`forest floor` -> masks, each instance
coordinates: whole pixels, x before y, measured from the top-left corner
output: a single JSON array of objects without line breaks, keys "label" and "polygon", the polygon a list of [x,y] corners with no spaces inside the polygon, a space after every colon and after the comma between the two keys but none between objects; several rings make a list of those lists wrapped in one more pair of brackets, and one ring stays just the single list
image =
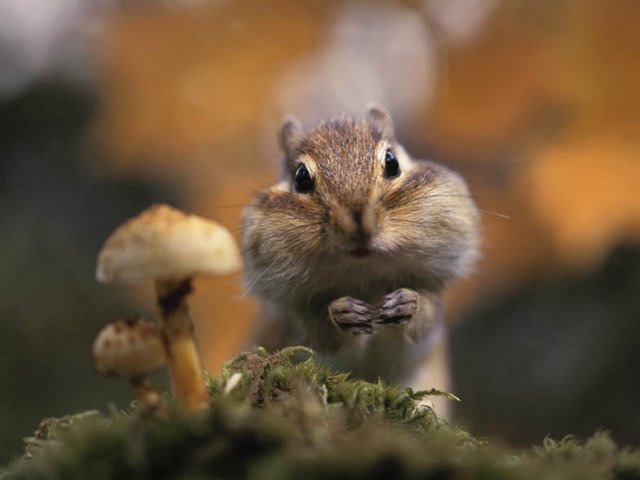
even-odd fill
[{"label": "forest floor", "polygon": [[[0,479],[106,479],[125,478],[202,479],[206,478],[245,479],[387,479],[640,479],[640,450],[618,447],[606,433],[600,431],[582,442],[570,436],[556,442],[550,439],[525,451],[516,452],[493,446],[440,419],[429,404],[429,397],[448,394],[436,391],[416,392],[408,389],[350,379],[347,374],[333,372],[315,363],[311,352],[300,347],[269,354],[264,350],[243,354],[226,363],[221,376],[207,378],[212,401],[210,412],[198,414],[187,413],[167,399],[168,405],[161,414],[146,412],[134,404],[129,411],[113,410],[108,416],[93,411],[43,421],[34,436],[25,440],[25,454],[0,473]],[[292,359],[307,354],[309,359],[300,362]]]}]

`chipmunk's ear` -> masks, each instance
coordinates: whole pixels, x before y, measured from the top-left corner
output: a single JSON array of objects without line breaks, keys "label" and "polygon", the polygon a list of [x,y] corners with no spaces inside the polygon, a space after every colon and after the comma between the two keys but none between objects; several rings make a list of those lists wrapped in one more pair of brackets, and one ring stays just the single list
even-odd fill
[{"label": "chipmunk's ear", "polygon": [[279,135],[279,143],[282,150],[286,157],[291,160],[296,154],[295,152],[299,144],[303,131],[303,127],[299,120],[292,116],[287,116],[283,121]]},{"label": "chipmunk's ear", "polygon": [[388,112],[383,106],[375,103],[369,103],[366,112],[368,122],[374,129],[378,131],[382,138],[389,140],[393,139],[395,134],[394,129],[393,121],[390,114]]}]

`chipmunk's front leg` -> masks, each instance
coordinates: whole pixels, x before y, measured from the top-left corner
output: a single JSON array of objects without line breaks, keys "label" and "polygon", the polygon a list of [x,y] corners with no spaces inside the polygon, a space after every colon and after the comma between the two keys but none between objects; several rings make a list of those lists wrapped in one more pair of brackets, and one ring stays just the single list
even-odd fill
[{"label": "chipmunk's front leg", "polygon": [[419,294],[412,290],[403,288],[394,291],[384,297],[376,309],[375,323],[399,325],[409,322],[417,310]]},{"label": "chipmunk's front leg", "polygon": [[408,337],[414,341],[418,342],[427,337],[441,321],[441,309],[439,297],[426,292],[419,293],[410,289],[403,288],[394,291],[384,296],[374,309],[374,323],[381,325],[396,325],[403,326]]},{"label": "chipmunk's front leg", "polygon": [[330,318],[339,329],[345,333],[350,333],[354,335],[365,334],[372,334],[376,333],[374,326],[374,310],[372,306],[361,300],[356,299],[352,297],[345,296],[331,302],[328,308]]}]

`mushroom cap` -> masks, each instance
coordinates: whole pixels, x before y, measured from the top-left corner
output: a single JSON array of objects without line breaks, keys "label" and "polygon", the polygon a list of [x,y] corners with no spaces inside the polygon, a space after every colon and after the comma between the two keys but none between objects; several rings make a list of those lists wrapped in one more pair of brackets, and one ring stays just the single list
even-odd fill
[{"label": "mushroom cap", "polygon": [[235,272],[241,268],[241,259],[238,246],[230,232],[219,224],[195,215],[190,215],[164,204],[159,204],[151,207],[117,228],[105,242],[98,256],[96,278],[103,283],[134,283],[149,279],[178,279],[191,277],[200,274],[214,276]]},{"label": "mushroom cap", "polygon": [[95,367],[100,374],[131,379],[147,375],[167,365],[167,353],[163,336],[159,328],[153,323],[138,316],[133,316],[123,319],[119,319],[107,325],[98,334],[93,344],[93,355]]}]

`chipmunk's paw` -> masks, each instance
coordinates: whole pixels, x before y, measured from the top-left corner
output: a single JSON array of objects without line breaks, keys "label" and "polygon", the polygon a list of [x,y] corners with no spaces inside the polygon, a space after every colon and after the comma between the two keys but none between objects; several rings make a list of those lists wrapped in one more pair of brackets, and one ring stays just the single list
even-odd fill
[{"label": "chipmunk's paw", "polygon": [[374,315],[372,307],[365,302],[354,298],[346,296],[333,301],[329,306],[329,314],[331,319],[343,333],[350,333],[354,335],[367,334],[372,334],[376,333],[373,322]]},{"label": "chipmunk's paw", "polygon": [[416,311],[419,294],[411,289],[398,289],[384,297],[376,312],[375,322],[385,324],[398,325],[406,323],[410,320]]}]

